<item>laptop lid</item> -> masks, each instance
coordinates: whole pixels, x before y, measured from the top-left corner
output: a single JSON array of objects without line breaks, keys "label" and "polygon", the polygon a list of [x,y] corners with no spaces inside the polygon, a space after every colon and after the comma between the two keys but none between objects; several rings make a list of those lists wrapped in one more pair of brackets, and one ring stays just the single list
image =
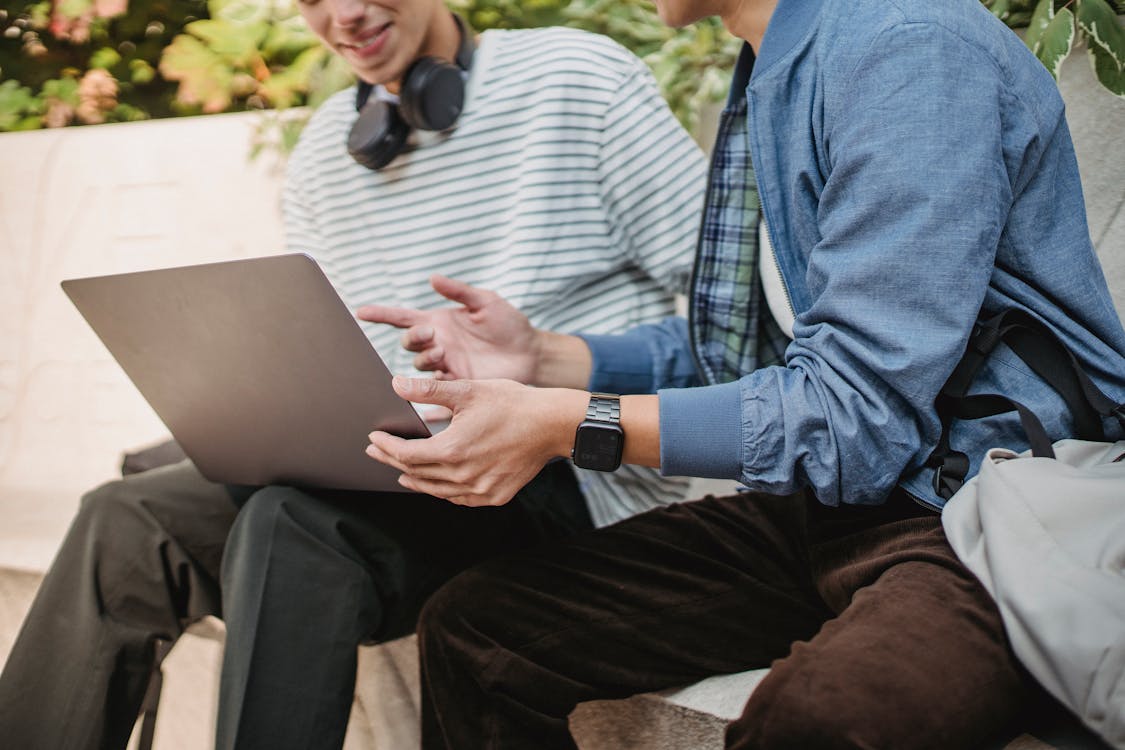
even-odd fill
[{"label": "laptop lid", "polygon": [[390,372],[317,264],[306,254],[292,254],[62,281],[64,291],[204,476],[215,482],[246,485],[290,485],[314,488],[407,492],[396,482],[399,472],[366,456],[367,434],[377,428],[409,439],[431,434],[412,406],[392,391]]}]

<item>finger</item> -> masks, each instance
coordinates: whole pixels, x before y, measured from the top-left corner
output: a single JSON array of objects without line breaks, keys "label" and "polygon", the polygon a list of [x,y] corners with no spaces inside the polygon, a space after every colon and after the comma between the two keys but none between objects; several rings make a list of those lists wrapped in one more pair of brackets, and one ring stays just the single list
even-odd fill
[{"label": "finger", "polygon": [[399,376],[395,376],[392,381],[396,393],[406,400],[417,403],[432,404],[437,404],[445,406],[456,412],[457,407],[465,403],[471,394],[471,386],[469,381],[459,380],[446,381],[429,378],[410,378]]},{"label": "finger", "polygon": [[461,506],[474,507],[489,505],[487,498],[470,493],[467,489],[457,484],[423,479],[405,474],[398,479],[400,485],[408,489],[445,500]]},{"label": "finger", "polygon": [[407,329],[403,334],[401,338],[401,345],[408,351],[418,352],[432,344],[434,338],[435,332],[433,327],[429,325],[415,325]]},{"label": "finger", "polygon": [[439,346],[435,346],[423,351],[414,357],[413,362],[414,367],[421,371],[431,371],[437,369],[443,364],[444,356],[444,349]]},{"label": "finger", "polygon": [[484,306],[493,297],[491,292],[435,273],[430,279],[431,286],[444,297],[452,301],[457,302],[472,310],[477,310]]},{"label": "finger", "polygon": [[414,464],[404,460],[392,451],[388,451],[373,442],[364,449],[368,456],[402,472],[420,479],[451,482],[449,467],[438,463],[424,463]]},{"label": "finger", "polygon": [[365,449],[368,455],[401,471],[411,473],[422,468],[443,464],[444,452],[440,445],[434,445],[433,439],[412,439],[408,440],[380,431],[374,431],[368,435],[370,445]]},{"label": "finger", "polygon": [[412,468],[400,461],[380,444],[376,443],[374,438],[375,432],[368,438],[373,441],[365,447],[365,453],[371,458],[395,469],[401,472],[409,471]]},{"label": "finger", "polygon": [[425,316],[425,312],[406,308],[400,308],[377,305],[364,305],[357,309],[355,317],[368,322],[387,324],[399,328],[407,328],[421,322]]},{"label": "finger", "polygon": [[425,408],[421,410],[421,416],[426,423],[435,423],[448,422],[452,417],[452,411],[446,407],[435,405],[425,405]]},{"label": "finger", "polygon": [[453,497],[459,497],[470,494],[467,488],[452,482],[418,476],[412,474],[404,473],[399,479],[399,484],[412,490],[444,499],[449,499]]},{"label": "finger", "polygon": [[462,500],[461,496],[453,495],[446,497],[427,490],[433,490],[437,492],[441,492],[446,491],[436,487],[430,486],[406,474],[401,474],[397,481],[399,485],[406,489],[450,502],[459,505],[467,505]]}]

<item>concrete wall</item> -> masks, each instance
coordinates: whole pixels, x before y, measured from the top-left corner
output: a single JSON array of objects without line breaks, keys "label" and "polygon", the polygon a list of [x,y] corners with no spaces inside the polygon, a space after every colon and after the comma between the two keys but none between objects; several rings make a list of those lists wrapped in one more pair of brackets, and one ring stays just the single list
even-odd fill
[{"label": "concrete wall", "polygon": [[71,495],[114,475],[121,449],[136,447],[167,432],[63,294],[58,283],[65,278],[275,253],[281,249],[279,176],[266,159],[250,164],[247,153],[258,115],[234,114],[173,120],[0,134],[0,488],[7,490],[53,486]]},{"label": "concrete wall", "polygon": [[1088,57],[1084,49],[1077,49],[1063,64],[1060,79],[1060,88],[1067,107],[1067,115],[1082,175],[1088,222],[1119,314],[1125,317],[1125,99],[1114,96],[1098,84],[1093,75]]}]

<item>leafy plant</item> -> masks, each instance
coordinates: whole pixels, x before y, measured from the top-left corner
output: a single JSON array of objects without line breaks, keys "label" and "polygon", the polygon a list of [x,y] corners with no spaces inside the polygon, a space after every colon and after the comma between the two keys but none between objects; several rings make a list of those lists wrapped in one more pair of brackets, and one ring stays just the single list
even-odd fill
[{"label": "leafy plant", "polygon": [[174,90],[157,76],[153,65],[175,34],[205,8],[200,0],[134,0],[130,9],[126,0],[42,0],[28,3],[8,3],[0,12],[0,76],[7,94],[0,96],[0,130],[20,129],[129,120],[173,115]]},{"label": "leafy plant", "polygon": [[[471,27],[478,31],[494,28],[519,28],[566,25],[608,35],[645,59],[652,69],[662,92],[676,115],[689,130],[694,130],[703,104],[721,100],[728,86],[730,73],[741,42],[724,30],[718,19],[708,19],[683,30],[671,29],[660,21],[650,0],[447,0],[450,7],[467,19]],[[347,83],[347,75],[315,77],[322,64],[322,56],[306,68],[301,66],[302,56],[285,74],[292,75],[294,89],[308,92],[308,103],[315,105]],[[268,118],[261,129],[254,147],[256,154],[264,149],[278,148],[287,153],[305,120],[300,117]],[[260,30],[243,26],[240,33],[247,40],[261,34]],[[214,71],[208,85],[224,80],[225,71]],[[227,11],[215,7],[212,0],[212,17],[223,15]],[[337,59],[315,46],[316,53],[331,60]],[[233,60],[229,58],[220,64],[231,68]],[[160,71],[170,75],[163,63]],[[230,33],[240,31],[231,24]]]},{"label": "leafy plant", "polygon": [[[0,17],[0,131],[250,109],[279,110],[299,105],[315,105],[353,80],[343,61],[323,48],[300,19],[295,0],[38,0],[6,3]],[[567,25],[609,35],[646,60],[677,117],[692,130],[704,105],[723,97],[740,43],[714,18],[683,29],[669,29],[658,19],[651,0],[446,0],[477,30]],[[1061,63],[1082,39],[1097,79],[1112,93],[1125,97],[1125,33],[1119,16],[1123,0],[981,0],[996,15],[1013,28],[1026,28],[1025,42],[1056,78]],[[268,118],[261,128],[260,145],[286,152],[300,131],[305,115]]]},{"label": "leafy plant", "polygon": [[1057,80],[1062,62],[1071,52],[1078,37],[1085,42],[1088,56],[1096,77],[1103,86],[1117,96],[1125,98],[1125,29],[1117,15],[1121,9],[1111,0],[985,0],[986,4],[995,15],[1014,28],[1026,27],[1025,42]]},{"label": "leafy plant", "polygon": [[729,87],[730,76],[742,42],[727,32],[717,18],[708,18],[682,29],[673,29],[664,24],[657,15],[653,3],[648,0],[571,0],[561,13],[567,24],[609,36],[642,57],[652,70],[663,95],[682,124],[691,132],[696,132],[700,113],[705,106],[722,100]]},{"label": "leafy plant", "polygon": [[227,111],[233,108],[284,108],[306,103],[310,91],[316,104],[316,93],[332,92],[350,83],[351,75],[346,63],[322,47],[297,13],[293,2],[267,3],[251,0],[208,0],[209,18],[190,22],[164,51],[158,69],[165,79],[178,82],[177,101],[185,107],[197,107],[205,113]]},{"label": "leafy plant", "polygon": [[725,31],[718,19],[710,18],[684,29],[671,29],[659,19],[652,0],[447,0],[450,7],[465,17],[474,29],[481,31],[492,28],[522,28],[561,25],[575,27],[609,36],[645,60],[652,69],[663,94],[675,114],[688,129],[694,131],[704,104],[722,100],[729,83],[730,73],[741,42]]}]

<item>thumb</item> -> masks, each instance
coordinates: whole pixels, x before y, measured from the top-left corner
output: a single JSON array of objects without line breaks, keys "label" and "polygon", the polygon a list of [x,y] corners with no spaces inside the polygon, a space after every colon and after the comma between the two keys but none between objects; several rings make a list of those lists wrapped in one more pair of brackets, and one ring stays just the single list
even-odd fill
[{"label": "thumb", "polygon": [[427,378],[409,378],[396,375],[391,382],[397,394],[408,401],[425,404],[435,404],[445,406],[456,412],[459,406],[466,401],[471,392],[471,384],[467,381],[443,381]]},{"label": "thumb", "polygon": [[454,302],[462,304],[471,311],[479,309],[488,302],[492,293],[486,290],[472,286],[466,283],[437,274],[430,277],[431,286],[442,296]]}]

